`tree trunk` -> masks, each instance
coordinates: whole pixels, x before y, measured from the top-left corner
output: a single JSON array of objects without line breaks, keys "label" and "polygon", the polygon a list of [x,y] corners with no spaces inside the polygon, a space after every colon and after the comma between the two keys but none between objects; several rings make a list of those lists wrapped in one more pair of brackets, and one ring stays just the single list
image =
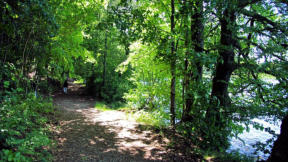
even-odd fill
[{"label": "tree trunk", "polygon": [[236,18],[233,9],[233,2],[228,1],[228,7],[224,9],[223,15],[220,19],[221,28],[220,39],[220,46],[218,50],[220,56],[217,62],[215,73],[212,82],[212,90],[211,94],[210,103],[206,113],[206,123],[208,128],[205,132],[206,139],[218,152],[222,148],[227,148],[228,144],[227,139],[228,141],[228,135],[230,132],[226,130],[227,124],[227,119],[223,116],[222,111],[224,108],[224,112],[230,104],[230,99],[228,93],[228,84],[230,80],[231,75],[234,70],[235,66],[234,59],[235,54],[234,53],[233,45],[235,41],[235,36],[233,35],[237,33],[235,26]]},{"label": "tree trunk", "polygon": [[187,118],[189,113],[188,110],[189,109],[187,105],[191,105],[188,102],[187,92],[190,86],[190,82],[189,78],[191,72],[192,71],[188,70],[189,66],[188,58],[191,49],[189,45],[191,43],[190,41],[189,34],[188,19],[188,15],[189,11],[188,10],[188,6],[186,0],[184,0],[182,5],[184,6],[183,11],[184,21],[185,39],[184,45],[186,49],[185,54],[184,67],[183,88],[182,92],[183,100],[183,110],[182,115],[181,122],[184,122],[188,120]]},{"label": "tree trunk", "polygon": [[[234,59],[235,55],[233,47],[234,41],[235,43],[235,38],[234,33],[236,33],[235,30],[235,23],[236,19],[235,16],[234,11],[230,11],[229,7],[224,11],[223,15],[224,14],[220,21],[221,23],[221,31],[220,40],[221,46],[218,51],[219,51],[220,57],[217,63],[216,68],[216,72],[212,82],[211,103],[211,107],[216,108],[218,104],[223,107],[227,107],[229,106],[231,102],[228,93],[228,86],[231,76],[232,73],[235,69],[235,64]],[[217,102],[215,102],[215,97],[217,100]],[[216,110],[217,113],[220,110]],[[219,104],[218,103],[219,100]]]},{"label": "tree trunk", "polygon": [[281,131],[279,136],[277,140],[274,143],[271,154],[267,161],[270,162],[287,162],[288,160],[288,115],[286,115],[282,121],[281,127]]},{"label": "tree trunk", "polygon": [[[225,110],[229,106],[231,102],[228,93],[228,86],[232,72],[235,70],[234,56],[235,56],[233,45],[235,41],[235,35],[237,32],[235,27],[236,19],[234,11],[231,9],[233,4],[228,4],[228,7],[224,10],[223,17],[220,18],[221,27],[220,40],[220,47],[218,50],[220,57],[218,60],[216,67],[216,71],[213,78],[212,83],[212,89],[210,103],[206,113],[206,122],[208,126],[207,134],[206,135],[210,143],[214,145],[216,150],[219,150],[221,147],[226,148],[228,145],[227,138],[229,131],[226,130],[227,125],[227,119],[222,115],[220,110],[223,109]],[[221,140],[221,145],[217,144]]]},{"label": "tree trunk", "polygon": [[124,47],[125,45],[125,52],[126,56],[129,56],[130,50],[129,48],[130,44],[128,41],[129,41],[127,38],[127,43],[126,41]]},{"label": "tree trunk", "polygon": [[[192,115],[191,117],[190,113],[192,109],[194,100],[194,96],[191,93],[193,89],[191,86],[192,84],[197,85],[199,85],[202,79],[202,65],[200,61],[198,61],[202,59],[195,58],[197,59],[192,60],[185,60],[185,71],[186,76],[184,77],[185,85],[185,90],[186,94],[185,95],[185,108],[183,111],[182,118],[182,122],[184,122],[192,120]],[[193,9],[194,9],[194,12],[191,17],[191,42],[189,42],[188,33],[186,33],[186,36],[185,45],[191,45],[192,48],[195,52],[196,53],[202,53],[203,51],[203,46],[204,42],[203,35],[204,26],[203,21],[203,1],[198,1],[197,0],[196,5]],[[186,46],[187,50],[186,55],[188,55],[191,48],[187,47]],[[194,71],[194,74],[192,68],[196,68],[196,74]],[[188,56],[186,56],[186,59],[187,59]]]},{"label": "tree trunk", "polygon": [[107,31],[105,34],[105,41],[104,39],[105,43],[104,57],[103,60],[103,77],[102,75],[103,78],[102,87],[104,87],[106,82],[106,61],[108,48],[107,41]]},{"label": "tree trunk", "polygon": [[175,49],[174,32],[175,24],[174,19],[175,11],[174,0],[171,0],[171,31],[172,35],[171,50],[171,65],[170,63],[171,71],[171,77],[172,75],[171,81],[171,85],[170,102],[170,113],[171,117],[170,121],[173,128],[175,128],[175,109],[176,105],[175,100],[175,95],[176,77],[176,62]]}]

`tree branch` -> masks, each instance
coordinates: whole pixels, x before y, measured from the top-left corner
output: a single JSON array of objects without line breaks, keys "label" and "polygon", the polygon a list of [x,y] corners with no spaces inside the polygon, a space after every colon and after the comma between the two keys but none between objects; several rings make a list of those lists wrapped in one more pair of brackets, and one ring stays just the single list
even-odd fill
[{"label": "tree branch", "polygon": [[287,5],[288,5],[288,1],[286,0],[278,0],[278,2],[283,3]]},{"label": "tree branch", "polygon": [[285,34],[286,36],[287,32],[287,29],[283,27],[279,24],[275,22],[274,22],[267,18],[255,12],[252,12],[245,9],[243,9],[242,8],[241,13],[249,17],[251,17],[260,22],[272,25],[275,29],[279,30]]},{"label": "tree branch", "polygon": [[248,5],[256,3],[262,0],[239,0],[238,3],[238,7],[242,9],[243,8],[247,6]]}]

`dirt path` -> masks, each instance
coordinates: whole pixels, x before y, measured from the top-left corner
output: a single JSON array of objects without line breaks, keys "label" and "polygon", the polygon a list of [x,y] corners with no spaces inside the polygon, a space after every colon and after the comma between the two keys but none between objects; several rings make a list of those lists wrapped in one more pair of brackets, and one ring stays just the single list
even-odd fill
[{"label": "dirt path", "polygon": [[184,158],[179,154],[167,149],[167,145],[169,140],[154,132],[141,129],[140,125],[135,122],[127,120],[124,112],[116,111],[106,111],[102,112],[94,108],[94,106],[97,101],[91,98],[82,96],[75,94],[78,89],[74,87],[74,93],[70,91],[71,95],[57,95],[54,98],[54,103],[59,109],[59,125],[54,134],[58,144],[57,149],[53,151],[53,156],[55,157],[55,161],[65,161],[69,162],[76,161],[124,161],[122,162],[136,161],[191,161],[192,159],[188,157]]}]

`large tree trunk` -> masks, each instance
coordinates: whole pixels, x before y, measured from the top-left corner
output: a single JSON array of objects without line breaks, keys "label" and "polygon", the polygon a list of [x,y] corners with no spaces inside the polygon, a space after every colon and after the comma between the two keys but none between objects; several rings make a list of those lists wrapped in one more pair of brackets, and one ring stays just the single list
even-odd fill
[{"label": "large tree trunk", "polygon": [[234,59],[235,55],[233,47],[234,41],[235,43],[235,38],[234,34],[237,32],[235,26],[236,20],[234,11],[232,10],[233,6],[229,5],[224,11],[223,16],[220,20],[221,26],[220,44],[219,53],[220,57],[217,62],[216,69],[212,83],[212,90],[211,95],[210,104],[207,110],[206,117],[206,122],[208,126],[208,130],[206,132],[207,140],[213,145],[218,152],[221,147],[225,148],[228,146],[227,137],[228,133],[230,133],[226,130],[227,124],[227,119],[223,116],[222,111],[229,107],[231,102],[228,93],[228,86],[232,73],[235,69],[235,64]]},{"label": "large tree trunk", "polygon": [[175,24],[174,19],[175,11],[174,0],[171,0],[171,31],[172,35],[171,50],[171,74],[172,76],[171,81],[171,85],[170,102],[170,106],[171,124],[174,129],[175,127],[175,109],[176,105],[175,100],[175,95],[176,77],[176,61],[175,50],[174,33]]},{"label": "large tree trunk", "polygon": [[234,52],[233,45],[235,41],[234,38],[235,28],[235,16],[234,12],[229,9],[224,10],[224,15],[221,21],[221,46],[219,50],[220,58],[216,66],[216,73],[212,83],[212,91],[211,96],[213,97],[215,96],[220,102],[220,106],[227,107],[230,103],[230,99],[228,93],[228,86],[231,76],[231,75],[235,68],[235,64],[234,59],[235,55]]},{"label": "large tree trunk", "polygon": [[287,162],[288,160],[288,115],[286,115],[284,119],[282,121],[281,127],[281,131],[279,136],[277,140],[274,143],[271,154],[267,161],[270,162]]},{"label": "large tree trunk", "polygon": [[229,106],[231,102],[228,93],[228,86],[231,76],[232,73],[235,69],[235,64],[234,59],[235,55],[233,47],[233,45],[235,41],[235,20],[236,20],[234,12],[229,7],[227,8],[226,8],[220,21],[221,23],[221,31],[220,40],[221,45],[218,51],[219,51],[220,57],[218,61],[216,66],[216,70],[212,83],[211,102],[210,100],[211,105],[209,107],[207,111],[207,120],[210,120],[210,118],[214,118],[216,120],[216,124],[220,119],[219,120],[220,113],[219,106],[224,108]]},{"label": "large tree trunk", "polygon": [[220,106],[225,107],[229,106],[231,102],[228,93],[228,86],[231,76],[232,73],[236,68],[234,59],[235,55],[233,46],[235,46],[237,41],[236,35],[237,33],[235,12],[233,8],[238,7],[244,7],[250,4],[256,3],[256,2],[260,0],[240,0],[235,3],[233,1],[229,1],[228,4],[227,8],[224,10],[223,15],[220,19],[221,26],[221,30],[220,41],[221,45],[219,49],[220,58],[217,63],[216,68],[216,72],[212,82],[212,90],[211,95],[213,101],[213,98],[217,98],[220,102]]},{"label": "large tree trunk", "polygon": [[[191,117],[190,113],[193,107],[194,97],[191,92],[193,91],[192,85],[199,85],[202,79],[202,65],[200,61],[201,59],[194,57],[194,60],[189,60],[185,60],[185,74],[184,78],[185,86],[185,105],[182,116],[182,122],[184,122],[192,120],[192,115]],[[193,8],[193,13],[191,16],[191,42],[189,42],[188,37],[189,33],[186,33],[186,36],[185,45],[191,45],[192,48],[186,47],[188,51],[189,50],[193,49],[196,53],[202,53],[203,51],[203,46],[204,42],[203,35],[204,26],[203,21],[203,1],[197,1],[195,6]],[[196,72],[193,72],[192,68],[196,68]],[[190,54],[187,50],[186,55]],[[187,59],[188,55],[186,58]],[[199,61],[194,61],[197,60]]]}]

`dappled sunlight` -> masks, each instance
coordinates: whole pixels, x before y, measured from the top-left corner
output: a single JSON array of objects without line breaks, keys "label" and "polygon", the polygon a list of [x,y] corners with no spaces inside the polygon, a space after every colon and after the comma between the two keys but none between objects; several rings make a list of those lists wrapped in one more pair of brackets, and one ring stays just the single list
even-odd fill
[{"label": "dappled sunlight", "polygon": [[68,139],[64,138],[60,138],[58,139],[59,143],[57,144],[63,145],[63,143]]},{"label": "dappled sunlight", "polygon": [[89,141],[91,142],[88,142],[92,145],[95,145],[96,143],[94,140],[90,139]]},{"label": "dappled sunlight", "polygon": [[117,149],[113,148],[109,148],[104,151],[103,152],[105,153],[119,151]]},{"label": "dappled sunlight", "polygon": [[106,140],[105,139],[100,137],[95,136],[94,138],[98,141],[102,142]]},{"label": "dappled sunlight", "polygon": [[70,95],[71,96],[61,96],[55,99],[55,104],[59,109],[60,112],[59,117],[59,129],[55,130],[55,138],[58,142],[58,147],[53,153],[56,158],[55,161],[125,161],[155,161],[170,160],[171,158],[182,159],[181,154],[174,154],[170,149],[170,152],[166,150],[169,140],[150,130],[142,128],[139,124],[132,120],[127,120],[125,113],[120,111],[100,111],[94,108],[98,101],[88,98]]},{"label": "dappled sunlight", "polygon": [[[0,161],[117,161],[206,161],[245,161],[249,160],[288,161],[288,133],[283,132],[281,123],[288,126],[288,0],[133,0],[0,0],[0,157]],[[279,125],[265,123],[279,120]]]}]

